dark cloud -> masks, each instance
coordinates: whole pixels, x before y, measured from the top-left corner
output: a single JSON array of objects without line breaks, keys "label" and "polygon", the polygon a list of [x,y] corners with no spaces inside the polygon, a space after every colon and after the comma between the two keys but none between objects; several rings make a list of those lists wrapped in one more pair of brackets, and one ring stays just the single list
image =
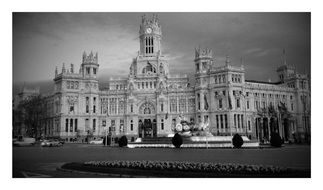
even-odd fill
[{"label": "dark cloud", "polygon": [[[295,65],[298,70],[310,74],[310,56],[311,52],[310,45],[310,13],[158,13],[162,25],[163,37],[163,52],[168,55],[172,73],[194,73],[194,48],[199,46],[212,48],[217,65],[224,65],[225,55],[229,54],[233,65],[240,65],[242,56],[246,72],[246,78],[260,80],[277,79],[275,71],[281,62],[282,50],[286,49],[288,63]],[[78,67],[80,63],[82,52],[94,50],[99,52],[100,66],[100,77],[104,79],[117,74],[127,76],[129,67],[132,60],[139,48],[138,33],[142,13],[13,13],[13,76],[14,82],[21,81],[27,81],[48,80],[53,78],[55,66],[61,67],[62,62],[68,63],[72,62]],[[148,12],[148,16],[153,15]]]}]

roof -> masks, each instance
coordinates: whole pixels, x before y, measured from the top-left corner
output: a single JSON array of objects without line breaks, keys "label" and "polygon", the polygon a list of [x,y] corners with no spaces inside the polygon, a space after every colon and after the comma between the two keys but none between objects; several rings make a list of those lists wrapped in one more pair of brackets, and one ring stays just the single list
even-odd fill
[{"label": "roof", "polygon": [[265,84],[278,85],[283,83],[279,81],[277,82],[267,82],[263,81],[249,80],[245,80],[245,82],[256,83]]}]

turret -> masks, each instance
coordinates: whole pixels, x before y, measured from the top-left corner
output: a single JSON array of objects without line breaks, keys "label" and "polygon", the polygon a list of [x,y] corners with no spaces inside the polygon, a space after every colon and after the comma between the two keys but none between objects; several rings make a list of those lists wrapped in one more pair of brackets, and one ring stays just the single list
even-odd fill
[{"label": "turret", "polygon": [[208,48],[201,49],[200,47],[196,48],[195,49],[195,59],[196,73],[206,73],[210,68],[213,63],[212,50]]},{"label": "turret", "polygon": [[93,54],[92,50],[89,55],[84,51],[82,59],[82,65],[81,63],[82,72],[83,76],[93,78],[97,78],[99,65],[98,62],[98,53]]},{"label": "turret", "polygon": [[153,16],[151,19],[147,19],[145,15],[142,16],[142,22],[140,26],[139,34],[140,38],[140,54],[144,56],[156,56],[161,53],[161,40],[162,36],[161,27],[158,20],[157,15],[153,14]]},{"label": "turret", "polygon": [[283,83],[288,79],[292,77],[294,77],[295,73],[295,66],[287,64],[285,50],[284,48],[283,52],[282,61],[282,65],[279,67],[278,67],[277,71],[280,81]]}]

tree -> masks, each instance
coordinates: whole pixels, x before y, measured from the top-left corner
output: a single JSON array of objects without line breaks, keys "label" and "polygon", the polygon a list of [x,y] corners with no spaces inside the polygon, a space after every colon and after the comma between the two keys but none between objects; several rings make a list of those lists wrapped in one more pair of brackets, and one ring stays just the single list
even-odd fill
[{"label": "tree", "polygon": [[172,139],[172,144],[177,148],[181,148],[179,147],[183,144],[183,140],[180,134],[176,133]]},{"label": "tree", "polygon": [[232,139],[232,144],[233,144],[235,148],[241,148],[243,144],[243,140],[241,136],[239,134],[235,134]]},{"label": "tree", "polygon": [[22,101],[18,107],[17,112],[21,113],[22,121],[26,127],[26,135],[37,138],[41,136],[44,129],[44,127],[43,122],[46,117],[46,111],[45,98],[40,95],[36,95],[38,96],[32,96]]}]

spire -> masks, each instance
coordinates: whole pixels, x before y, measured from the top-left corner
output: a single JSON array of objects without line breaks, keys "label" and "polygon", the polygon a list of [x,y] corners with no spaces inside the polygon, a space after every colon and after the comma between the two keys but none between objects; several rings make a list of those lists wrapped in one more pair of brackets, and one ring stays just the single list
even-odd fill
[{"label": "spire", "polygon": [[283,64],[286,65],[287,65],[286,59],[286,55],[285,48],[283,50]]},{"label": "spire", "polygon": [[142,23],[144,23],[146,19],[146,15],[144,15],[146,14],[142,15]]},{"label": "spire", "polygon": [[74,73],[74,64],[71,63],[71,65],[70,72],[73,73]]},{"label": "spire", "polygon": [[229,55],[226,55],[226,61],[225,62],[227,66],[228,66],[230,62],[230,58]]},{"label": "spire", "polygon": [[66,71],[65,67],[65,63],[63,63],[62,69],[62,73],[65,73]]},{"label": "spire", "polygon": [[55,72],[55,78],[58,74],[58,70],[56,65]]}]

